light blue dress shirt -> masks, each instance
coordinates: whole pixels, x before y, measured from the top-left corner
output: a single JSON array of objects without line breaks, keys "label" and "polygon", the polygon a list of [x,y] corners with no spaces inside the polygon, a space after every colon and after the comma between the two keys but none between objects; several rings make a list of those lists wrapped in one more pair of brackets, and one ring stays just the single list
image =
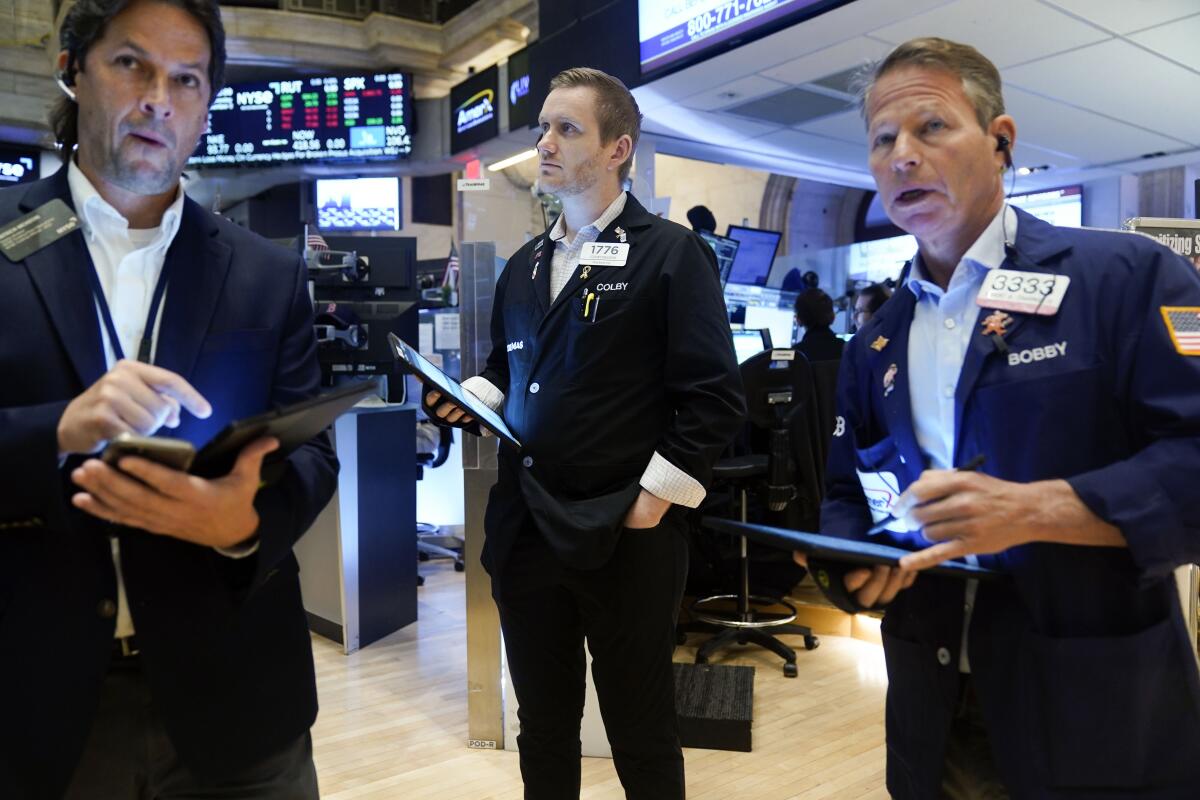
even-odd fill
[{"label": "light blue dress shirt", "polygon": [[[975,303],[988,271],[1001,267],[1005,259],[1005,242],[1016,241],[1017,215],[1006,203],[957,265],[945,290],[929,280],[919,255],[915,258],[907,287],[917,297],[910,329],[907,356],[910,398],[916,439],[930,469],[950,469],[954,468],[955,420],[955,398],[957,386],[971,337],[979,324],[980,307]],[[969,579],[966,584],[962,646],[959,656],[960,672],[970,673],[967,638],[978,582]],[[972,555],[966,560],[978,563]]]}]

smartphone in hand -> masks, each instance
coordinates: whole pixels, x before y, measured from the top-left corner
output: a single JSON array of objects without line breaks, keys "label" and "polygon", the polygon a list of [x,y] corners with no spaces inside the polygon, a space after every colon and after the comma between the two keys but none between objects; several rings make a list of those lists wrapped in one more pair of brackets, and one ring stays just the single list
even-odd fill
[{"label": "smartphone in hand", "polygon": [[102,453],[101,460],[105,463],[116,468],[120,459],[126,456],[137,456],[173,469],[186,472],[190,468],[196,452],[192,444],[186,440],[160,437],[147,437],[124,433],[111,440]]}]

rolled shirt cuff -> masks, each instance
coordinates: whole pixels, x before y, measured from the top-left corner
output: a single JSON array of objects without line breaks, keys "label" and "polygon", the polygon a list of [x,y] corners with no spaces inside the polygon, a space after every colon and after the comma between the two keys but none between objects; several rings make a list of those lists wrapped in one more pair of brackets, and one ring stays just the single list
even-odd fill
[{"label": "rolled shirt cuff", "polygon": [[[462,382],[462,388],[479,398],[482,402],[495,412],[500,413],[505,401],[505,394],[483,376],[473,376]],[[488,429],[480,426],[480,432],[486,437],[493,435]]]},{"label": "rolled shirt cuff", "polygon": [[706,496],[706,491],[701,483],[655,451],[640,480],[640,486],[651,494],[675,504],[690,508],[697,508]]}]

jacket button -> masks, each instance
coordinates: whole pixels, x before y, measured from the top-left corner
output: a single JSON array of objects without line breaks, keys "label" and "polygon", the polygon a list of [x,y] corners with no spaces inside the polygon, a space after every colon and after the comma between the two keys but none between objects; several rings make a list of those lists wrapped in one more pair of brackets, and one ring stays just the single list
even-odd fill
[{"label": "jacket button", "polygon": [[940,665],[947,666],[951,663],[951,652],[945,647],[939,647],[936,654],[937,659]]},{"label": "jacket button", "polygon": [[533,463],[533,459],[529,456],[525,456],[522,460],[522,465],[527,468],[532,467]]},{"label": "jacket button", "polygon": [[117,612],[117,605],[112,599],[103,599],[98,605],[97,610],[98,614],[101,618],[108,619],[113,618]]},{"label": "jacket button", "polygon": [[535,394],[539,392],[540,388],[539,383],[535,382],[529,385],[529,389],[530,393]]}]

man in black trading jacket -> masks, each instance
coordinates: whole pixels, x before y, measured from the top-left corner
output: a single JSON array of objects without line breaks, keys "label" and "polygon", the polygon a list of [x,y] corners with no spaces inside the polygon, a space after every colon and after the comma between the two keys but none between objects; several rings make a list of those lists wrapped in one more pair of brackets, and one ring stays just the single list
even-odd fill
[{"label": "man in black trading jacket", "polygon": [[[615,765],[628,798],[667,800],[684,797],[683,761],[676,730],[671,659],[675,621],[686,574],[685,512],[703,500],[711,466],[741,424],[744,402],[712,250],[692,232],[652,215],[621,189],[640,130],[641,113],[622,82],[594,69],[570,69],[555,77],[540,116],[540,185],[561,197],[564,211],[553,227],[524,246],[510,259],[498,282],[492,320],[492,350],[484,372],[463,385],[502,414],[523,446],[519,453],[502,447],[499,476],[487,506],[484,564],[491,574],[519,708],[521,765],[526,798],[556,800],[578,797],[580,787],[580,725],[585,693],[585,637]],[[471,423],[463,411],[431,393],[425,399],[447,423]]]},{"label": "man in black trading jacket", "polygon": [[318,796],[309,731],[317,710],[313,661],[292,547],[332,495],[338,465],[324,434],[287,455],[280,479],[262,487],[259,466],[277,443],[263,438],[246,446],[231,473],[211,481],[130,456],[113,467],[94,457],[118,434],[167,432],[200,446],[228,422],[315,395],[320,377],[305,272],[298,258],[202,208],[183,194],[180,171],[206,128],[209,103],[220,87],[226,55],[217,0],[77,0],[62,22],[58,77],[65,95],[50,119],[66,164],[51,178],[0,191],[0,230],[26,219],[55,220],[56,229],[29,249],[0,234],[0,377],[0,792],[4,799],[242,798],[297,800]]}]

